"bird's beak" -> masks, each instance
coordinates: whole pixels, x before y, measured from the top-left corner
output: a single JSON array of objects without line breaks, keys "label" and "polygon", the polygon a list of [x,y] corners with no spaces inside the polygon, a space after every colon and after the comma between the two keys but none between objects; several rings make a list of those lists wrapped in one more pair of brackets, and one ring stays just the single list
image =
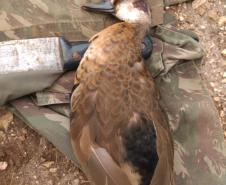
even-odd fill
[{"label": "bird's beak", "polygon": [[87,11],[90,11],[100,13],[108,13],[112,14],[116,11],[114,11],[114,7],[112,3],[111,4],[110,0],[106,0],[108,1],[104,1],[99,3],[89,3],[82,6],[83,9]]}]

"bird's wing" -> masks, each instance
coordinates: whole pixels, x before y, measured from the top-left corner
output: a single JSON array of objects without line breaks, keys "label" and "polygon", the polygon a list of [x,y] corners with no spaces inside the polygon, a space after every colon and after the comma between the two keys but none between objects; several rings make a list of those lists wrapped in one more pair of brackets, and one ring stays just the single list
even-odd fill
[{"label": "bird's wing", "polygon": [[141,44],[139,47],[135,41],[135,35],[136,35],[135,31],[131,25],[123,22],[124,23],[115,24],[101,31],[95,35],[90,39],[90,46],[86,51],[84,55],[76,72],[75,79],[75,84],[79,84],[81,80],[85,78],[86,75],[90,75],[90,73],[99,71],[99,70],[103,69],[103,65],[111,63],[115,63],[115,60],[128,62],[127,56],[135,58],[137,54],[141,54]]},{"label": "bird's wing", "polygon": [[[79,85],[72,95],[71,104],[71,129],[72,143],[76,155],[83,167],[87,167],[87,174],[91,174],[95,179],[95,172],[98,171],[103,175],[113,180],[118,179],[117,174],[124,176],[125,174],[120,170],[120,164],[125,153],[122,141],[122,130],[130,126],[130,121],[133,117],[134,113],[140,113],[145,115],[154,124],[157,134],[157,148],[159,160],[156,169],[151,185],[158,185],[162,183],[164,178],[168,182],[172,181],[173,155],[173,146],[168,125],[164,118],[163,114],[160,110],[158,102],[158,94],[155,89],[154,83],[150,75],[144,67],[139,54],[139,47],[134,40],[134,33],[124,23],[120,23],[101,32],[102,34],[95,36],[89,48],[83,58],[76,74],[75,83],[79,83]],[[114,184],[126,185],[129,182],[125,175],[125,177],[125,183],[118,182]],[[87,166],[91,160],[95,161],[94,167]],[[108,159],[113,168],[107,168]],[[117,35],[117,37],[112,37],[112,35]]]},{"label": "bird's wing", "polygon": [[120,168],[118,163],[122,155],[122,150],[120,138],[117,134],[116,124],[120,124],[120,121],[124,119],[122,115],[126,115],[125,112],[120,112],[121,102],[118,101],[119,93],[117,89],[110,89],[115,87],[106,82],[109,80],[101,80],[101,84],[99,84],[98,79],[105,75],[110,75],[109,71],[93,75],[86,79],[86,83],[81,83],[72,95],[71,106],[72,113],[71,114],[71,129],[72,145],[76,155],[86,173],[90,175],[92,180],[93,180],[99,185],[105,185],[105,179],[107,184],[112,185],[131,185],[127,177],[124,172]]},{"label": "bird's wing", "polygon": [[167,123],[165,114],[162,111],[160,107],[156,109],[154,113],[152,113],[152,118],[154,121],[155,126],[157,134],[157,148],[158,156],[159,160],[155,170],[155,172],[151,182],[150,185],[160,185],[158,184],[165,185],[175,185],[174,176],[173,165],[174,167],[174,146],[172,138],[170,129],[168,123]]}]

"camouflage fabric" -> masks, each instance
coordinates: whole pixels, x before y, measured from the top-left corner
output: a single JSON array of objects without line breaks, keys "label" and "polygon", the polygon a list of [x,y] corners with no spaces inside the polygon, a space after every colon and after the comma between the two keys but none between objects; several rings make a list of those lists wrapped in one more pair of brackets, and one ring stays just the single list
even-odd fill
[{"label": "camouflage fabric", "polygon": [[67,72],[56,81],[51,87],[41,91],[35,93],[35,101],[38,106],[51,105],[58,104],[62,104],[69,103],[70,101],[70,96],[71,90],[73,87],[73,83],[75,72]]},{"label": "camouflage fabric", "polygon": [[90,16],[90,13],[85,12],[80,10],[80,6],[86,2],[85,0],[76,0],[78,1],[70,0],[66,2],[59,0],[53,1],[49,0],[45,1],[32,0],[21,2],[12,0],[6,1],[1,1],[0,12],[0,24],[1,22],[0,31],[1,31],[0,40],[6,40],[28,38],[54,36],[59,36],[63,35],[70,40],[86,40],[94,34],[102,29],[106,24],[110,22],[111,19],[104,15],[100,15],[98,14]]},{"label": "camouflage fabric", "polygon": [[[197,41],[190,36],[180,32],[164,27],[159,26],[153,33],[154,51],[150,60],[146,61],[146,63],[153,74],[161,94],[162,99],[161,103],[169,119],[173,133],[175,148],[175,172],[177,185],[224,185],[226,181],[226,150],[222,131],[215,107],[211,99],[203,86],[202,81],[199,75],[199,64],[198,60],[202,57],[203,52]],[[89,13],[80,10],[80,5],[85,4],[86,0],[73,0],[63,1],[39,0],[17,1],[0,1],[0,40],[6,40],[50,36],[64,36],[71,40],[85,40],[106,26],[116,21],[109,16]],[[69,126],[69,105],[65,104],[69,97],[71,85],[70,78],[74,75],[68,73],[67,80],[62,78],[50,88],[35,95],[35,99],[33,98],[25,97],[11,102],[11,110],[27,124],[49,140],[62,152],[75,162],[78,165],[72,151],[68,132]],[[55,98],[51,100],[42,98],[42,93],[47,97]],[[38,103],[46,106],[37,107]],[[55,95],[51,93],[51,89],[54,90]],[[54,96],[60,94],[61,98]]]},{"label": "camouflage fabric", "polygon": [[164,0],[165,7],[166,6],[168,6],[177,4],[189,1],[192,1],[190,0]]},{"label": "camouflage fabric", "polygon": [[[164,64],[172,64],[172,60],[182,64],[180,64],[175,66],[165,74],[165,71],[155,79],[161,94],[162,106],[167,114],[173,133],[175,148],[175,171],[177,184],[184,185],[197,185],[214,184],[223,185],[226,181],[226,147],[219,119],[213,102],[204,87],[199,72],[199,63],[197,59],[201,57],[203,53],[198,43],[193,39],[187,35],[173,31],[170,31],[168,28],[162,31],[156,30],[156,35],[163,43],[165,50],[160,51],[159,55],[163,56],[163,60]],[[181,49],[168,50],[166,45],[171,44],[182,47]],[[189,49],[191,50],[182,56],[180,51],[182,49]]]},{"label": "camouflage fabric", "polygon": [[202,82],[198,73],[198,64],[195,62],[190,62],[188,63],[184,63],[176,66],[167,74],[162,77],[158,77],[156,80],[162,96],[162,106],[165,110],[170,121],[171,127],[173,130],[175,153],[174,168],[176,176],[176,181],[178,185],[197,185],[214,184],[223,185],[226,181],[226,152],[225,143],[217,113],[214,107],[214,104],[208,94],[202,86]]},{"label": "camouflage fabric", "polygon": [[[11,0],[8,1],[4,0],[0,2],[0,41],[7,40],[27,38],[54,36],[63,36],[71,41],[82,40],[86,40],[101,30],[105,27],[118,20],[112,18],[107,15],[89,13],[80,9],[81,5],[91,1],[85,0],[70,0],[66,1],[58,0],[53,1],[49,0],[30,0],[22,2]],[[161,24],[163,20],[163,1],[162,0],[148,0],[152,6],[153,21],[153,25]]]}]

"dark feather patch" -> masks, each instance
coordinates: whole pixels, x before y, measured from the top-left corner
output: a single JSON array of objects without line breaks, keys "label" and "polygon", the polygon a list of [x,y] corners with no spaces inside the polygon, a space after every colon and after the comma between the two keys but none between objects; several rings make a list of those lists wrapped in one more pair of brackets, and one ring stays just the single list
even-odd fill
[{"label": "dark feather patch", "polygon": [[143,0],[138,0],[134,2],[133,3],[134,7],[139,9],[145,12],[146,13],[148,13],[148,7],[147,3]]},{"label": "dark feather patch", "polygon": [[123,134],[123,142],[126,152],[126,156],[125,161],[127,162],[131,162],[132,164],[140,175],[141,177],[141,184],[139,185],[149,185],[155,170],[158,160],[156,141],[156,134],[155,129],[151,120],[147,120],[145,117],[141,117],[141,118],[137,124],[133,124],[131,127],[126,129]]}]

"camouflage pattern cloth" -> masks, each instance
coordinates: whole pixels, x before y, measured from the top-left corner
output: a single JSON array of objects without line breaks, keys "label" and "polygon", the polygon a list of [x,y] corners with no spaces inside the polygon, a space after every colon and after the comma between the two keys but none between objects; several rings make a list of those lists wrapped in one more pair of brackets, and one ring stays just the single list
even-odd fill
[{"label": "camouflage pattern cloth", "polygon": [[174,5],[185,2],[190,1],[192,0],[164,0],[164,5],[167,6]]},{"label": "camouflage pattern cloth", "polygon": [[[150,59],[146,61],[146,64],[154,76],[162,98],[161,103],[167,114],[173,132],[175,153],[175,172],[177,185],[224,185],[226,181],[226,146],[224,142],[223,134],[215,107],[212,100],[203,86],[199,73],[199,59],[203,56],[203,52],[195,37],[191,34],[185,34],[172,28],[164,26],[158,26],[152,33],[154,45],[154,50]],[[48,0],[8,1],[0,2],[0,40],[53,36],[65,36],[71,40],[86,40],[91,36],[106,26],[116,21],[109,16],[96,14],[91,14],[80,10],[80,6],[88,1],[82,0],[54,1]],[[11,110],[27,124],[49,140],[61,151],[77,164],[76,159],[72,152],[69,135],[69,108],[68,103],[70,95],[71,84],[70,82],[73,77],[73,72],[70,72],[60,78],[53,86],[46,90],[37,93],[31,97],[24,97],[11,102]]]}]

